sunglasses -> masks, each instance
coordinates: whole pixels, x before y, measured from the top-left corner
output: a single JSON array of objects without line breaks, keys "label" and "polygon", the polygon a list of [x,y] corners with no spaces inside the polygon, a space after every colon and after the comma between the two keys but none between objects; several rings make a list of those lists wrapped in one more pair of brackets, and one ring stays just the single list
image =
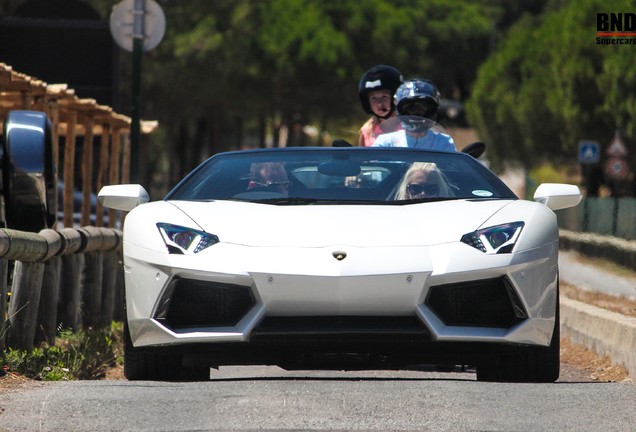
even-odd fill
[{"label": "sunglasses", "polygon": [[407,189],[410,195],[413,196],[419,195],[423,193],[429,196],[439,195],[439,184],[408,184]]}]

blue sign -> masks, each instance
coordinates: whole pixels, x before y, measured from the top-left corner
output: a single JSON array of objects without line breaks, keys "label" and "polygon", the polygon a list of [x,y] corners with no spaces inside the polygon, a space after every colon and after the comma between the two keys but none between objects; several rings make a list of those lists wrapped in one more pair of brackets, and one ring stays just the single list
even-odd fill
[{"label": "blue sign", "polygon": [[579,163],[584,164],[594,164],[600,162],[600,146],[598,142],[594,141],[583,141],[585,140],[579,142],[578,151],[578,159]]}]

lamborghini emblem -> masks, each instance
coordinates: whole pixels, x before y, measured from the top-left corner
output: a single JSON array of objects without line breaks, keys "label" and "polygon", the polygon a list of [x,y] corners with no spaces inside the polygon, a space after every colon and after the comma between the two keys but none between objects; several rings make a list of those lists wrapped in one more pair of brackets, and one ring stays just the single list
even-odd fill
[{"label": "lamborghini emblem", "polygon": [[336,251],[332,253],[333,257],[339,261],[341,261],[346,258],[347,254],[344,252],[338,251]]}]

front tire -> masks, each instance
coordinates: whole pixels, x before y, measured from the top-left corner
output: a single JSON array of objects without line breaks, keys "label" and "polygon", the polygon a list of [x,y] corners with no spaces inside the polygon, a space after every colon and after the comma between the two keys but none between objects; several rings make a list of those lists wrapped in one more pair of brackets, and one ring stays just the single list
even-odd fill
[{"label": "front tire", "polygon": [[209,380],[210,376],[210,368],[206,366],[194,365],[196,366],[184,366],[182,363],[182,356],[167,349],[147,348],[136,348],[133,346],[128,327],[127,320],[124,320],[124,376],[131,381],[143,381],[147,380],[162,381],[202,381]]},{"label": "front tire", "polygon": [[181,359],[178,355],[156,352],[149,348],[135,348],[132,343],[128,326],[125,319],[124,324],[124,376],[129,380],[148,380],[171,381],[177,380],[181,363]]},{"label": "front tire", "polygon": [[551,383],[557,381],[560,371],[560,334],[559,291],[557,286],[555,323],[549,347],[509,347],[493,348],[493,352],[487,354],[477,368],[477,380],[489,382],[518,382],[541,383]]}]

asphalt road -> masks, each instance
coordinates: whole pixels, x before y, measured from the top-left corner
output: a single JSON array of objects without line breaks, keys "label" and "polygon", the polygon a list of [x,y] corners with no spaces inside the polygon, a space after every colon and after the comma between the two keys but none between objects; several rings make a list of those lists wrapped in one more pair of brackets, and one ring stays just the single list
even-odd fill
[{"label": "asphalt road", "polygon": [[0,394],[0,431],[192,431],[311,430],[331,431],[352,430],[403,431],[633,431],[636,424],[636,387],[630,383],[607,383],[572,381],[561,381],[554,384],[512,384],[476,382],[474,372],[437,373],[429,371],[287,372],[274,367],[227,367],[213,373],[211,381],[198,383],[134,382],[122,381],[81,381],[30,384],[28,388]]}]

